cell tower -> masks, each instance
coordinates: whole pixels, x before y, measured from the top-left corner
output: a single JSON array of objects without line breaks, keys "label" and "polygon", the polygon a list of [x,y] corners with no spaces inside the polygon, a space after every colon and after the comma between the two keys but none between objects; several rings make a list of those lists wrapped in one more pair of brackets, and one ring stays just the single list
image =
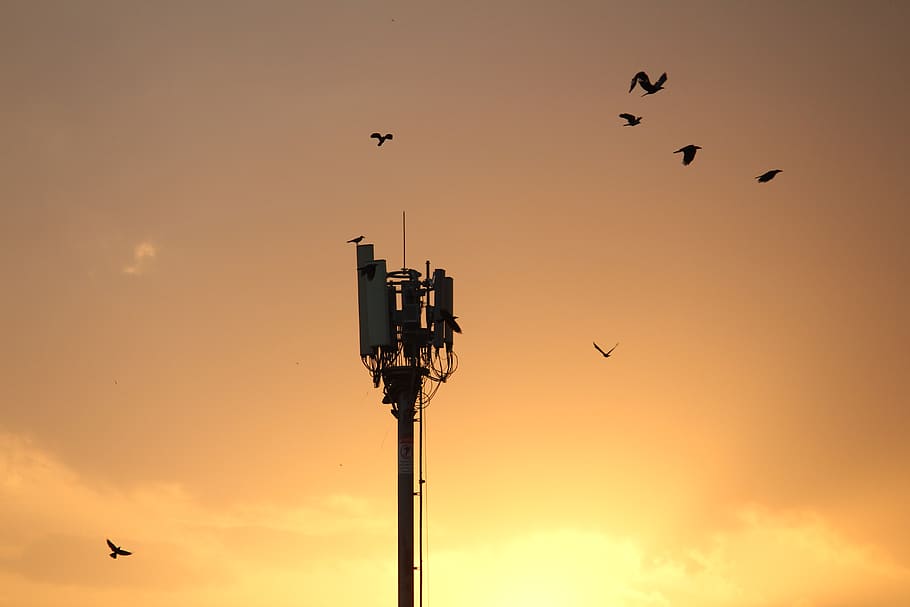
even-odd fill
[{"label": "cell tower", "polygon": [[[398,483],[398,607],[414,607],[414,500],[418,496],[423,499],[424,480],[421,474],[419,490],[414,490],[414,424],[420,422],[421,434],[424,410],[438,388],[457,369],[457,358],[453,349],[453,332],[460,332],[453,313],[453,279],[442,269],[434,270],[430,279],[430,263],[426,262],[426,277],[422,281],[420,272],[405,267],[397,271],[387,271],[386,259],[374,259],[373,244],[356,245],[361,360],[371,374],[374,387],[383,386],[383,404],[391,405],[391,413],[397,419],[398,437],[397,463]],[[421,507],[421,535],[423,528]]]}]

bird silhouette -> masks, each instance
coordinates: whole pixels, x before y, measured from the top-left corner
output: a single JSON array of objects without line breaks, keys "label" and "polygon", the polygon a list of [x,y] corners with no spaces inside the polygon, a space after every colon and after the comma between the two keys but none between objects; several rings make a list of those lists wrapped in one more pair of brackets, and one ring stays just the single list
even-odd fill
[{"label": "bird silhouette", "polygon": [[363,234],[362,235],[355,238],[353,238],[347,241],[347,243],[356,243],[354,244],[360,243],[364,238]]},{"label": "bird silhouette", "polygon": [[618,345],[618,343],[612,347],[609,351],[605,351],[600,348],[596,343],[597,342],[593,342],[594,348],[604,356],[602,357],[608,358]]},{"label": "bird silhouette", "polygon": [[132,554],[131,552],[124,550],[118,546],[115,545],[110,539],[106,539],[107,544],[112,551],[109,556],[113,559],[116,559],[118,555],[123,556],[128,556]]},{"label": "bird silhouette", "polygon": [[393,134],[389,133],[385,135],[381,135],[379,132],[375,132],[370,135],[370,138],[374,138],[378,140],[377,146],[382,146],[385,141],[393,139]]},{"label": "bird silhouette", "polygon": [[621,113],[618,117],[625,119],[628,123],[622,126],[634,126],[640,124],[643,117],[640,116],[636,117],[635,115],[628,113]]},{"label": "bird silhouette", "polygon": [[770,170],[755,178],[760,183],[765,183],[773,179],[778,173],[783,171],[779,169],[773,169],[775,170]]},{"label": "bird silhouette", "polygon": [[357,268],[361,275],[372,281],[375,276],[377,265],[376,263],[369,263],[364,265]]},{"label": "bird silhouette", "polygon": [[459,317],[453,316],[447,309],[439,308],[439,314],[440,318],[451,327],[453,331],[460,334],[462,331],[456,320]]},{"label": "bird silhouette", "polygon": [[646,72],[640,71],[633,77],[629,91],[631,93],[637,83],[643,90],[647,91],[641,96],[651,95],[663,89],[663,85],[667,79],[667,73],[665,72],[660,76],[656,82],[652,84],[649,77]]},{"label": "bird silhouette", "polygon": [[690,144],[679,149],[673,153],[678,153],[682,152],[683,156],[682,165],[689,165],[693,160],[695,156],[697,150],[702,149],[700,146]]}]

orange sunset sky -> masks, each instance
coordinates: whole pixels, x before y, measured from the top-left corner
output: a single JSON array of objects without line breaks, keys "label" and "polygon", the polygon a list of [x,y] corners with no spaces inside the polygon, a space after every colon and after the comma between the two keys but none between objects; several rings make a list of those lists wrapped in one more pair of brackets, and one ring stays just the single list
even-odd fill
[{"label": "orange sunset sky", "polygon": [[[821,1],[289,1],[0,1],[0,543],[0,607],[263,607],[396,605],[396,428],[359,359],[355,251],[345,240],[363,233],[393,269],[401,266],[401,211],[408,212],[407,265],[423,272],[425,260],[454,276],[459,369],[426,410],[427,528],[424,604],[436,607],[902,607],[910,604],[910,324],[908,3]],[[669,76],[664,90],[644,98],[627,88],[638,70]],[[687,168],[673,151],[689,143],[703,147]],[[107,537],[135,554],[108,559]],[[623,128],[622,111],[644,116],[641,125]],[[606,361],[591,347],[594,342],[618,347]],[[765,185],[754,177],[774,167],[785,171]],[[395,133],[380,149],[369,133]]]}]

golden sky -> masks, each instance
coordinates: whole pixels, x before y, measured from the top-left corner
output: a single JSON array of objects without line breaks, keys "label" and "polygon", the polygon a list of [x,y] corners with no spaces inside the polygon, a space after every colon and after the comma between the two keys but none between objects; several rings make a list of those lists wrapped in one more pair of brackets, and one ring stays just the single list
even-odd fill
[{"label": "golden sky", "polygon": [[[460,367],[426,410],[428,534],[424,603],[432,606],[619,607],[897,607],[910,604],[910,412],[910,279],[908,5],[902,2],[306,1],[11,1],[0,4],[0,278],[0,607],[84,607],[116,603],[144,607],[396,605],[396,424],[359,360],[353,236],[364,234],[393,268],[401,264],[401,210],[408,213],[407,265],[423,271],[425,259],[454,276]],[[669,74],[665,90],[646,98],[627,89],[638,70]],[[107,559],[106,536],[135,553],[129,558]],[[688,168],[673,151],[689,143],[703,147]],[[621,111],[645,116],[635,128],[622,128]],[[367,136],[374,131],[395,133],[380,149]],[[765,185],[753,178],[773,167],[785,171]],[[590,345],[619,346],[606,361]]]}]

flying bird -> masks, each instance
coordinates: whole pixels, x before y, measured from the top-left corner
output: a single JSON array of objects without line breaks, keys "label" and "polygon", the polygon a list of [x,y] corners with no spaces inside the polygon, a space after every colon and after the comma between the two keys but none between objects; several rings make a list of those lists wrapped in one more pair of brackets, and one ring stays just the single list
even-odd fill
[{"label": "flying bird", "polygon": [[456,320],[458,317],[453,316],[448,310],[440,308],[439,313],[440,318],[451,327],[453,331],[460,334],[462,331]]},{"label": "flying bird", "polygon": [[760,182],[758,183],[765,183],[773,179],[778,173],[783,171],[779,169],[773,169],[775,170],[770,170],[755,178]]},{"label": "flying bird", "polygon": [[593,342],[594,348],[604,356],[602,357],[608,358],[618,345],[618,343],[612,347],[609,351],[605,351],[600,348],[596,343],[597,342]]},{"label": "flying bird", "polygon": [[364,238],[363,234],[362,235],[355,238],[353,238],[347,241],[347,243],[356,243],[354,244],[360,243]]},{"label": "flying bird", "polygon": [[124,550],[118,546],[115,545],[110,539],[106,539],[107,544],[112,551],[109,556],[113,559],[116,559],[118,555],[123,556],[128,556],[132,554],[131,552]]},{"label": "flying bird", "polygon": [[635,115],[627,113],[621,113],[618,117],[625,119],[628,123],[622,126],[634,126],[640,124],[643,117],[641,116],[636,117]]},{"label": "flying bird", "polygon": [[700,146],[690,144],[679,149],[673,153],[678,153],[683,152],[683,157],[682,164],[685,166],[690,164],[693,160],[695,156],[697,150],[702,149]]},{"label": "flying bird", "polygon": [[377,146],[382,146],[385,141],[393,139],[393,134],[390,133],[383,135],[377,132],[375,132],[370,135],[370,138],[374,138],[378,140]]},{"label": "flying bird", "polygon": [[637,83],[643,90],[647,91],[641,96],[651,95],[663,89],[663,85],[667,79],[667,73],[665,72],[660,76],[656,82],[652,84],[648,75],[644,71],[640,71],[633,77],[629,91],[631,93]]}]

